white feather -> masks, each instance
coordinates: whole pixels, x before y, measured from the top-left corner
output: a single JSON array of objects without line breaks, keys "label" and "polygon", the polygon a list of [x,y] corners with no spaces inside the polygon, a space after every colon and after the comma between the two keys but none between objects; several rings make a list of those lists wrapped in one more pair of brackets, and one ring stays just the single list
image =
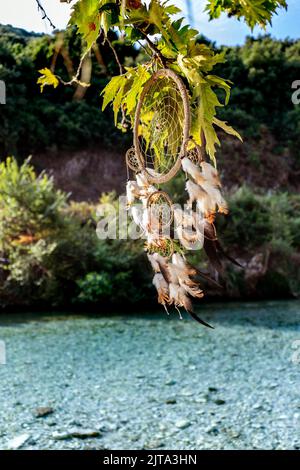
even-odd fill
[{"label": "white feather", "polygon": [[150,263],[154,272],[157,273],[161,272],[160,271],[160,267],[158,263],[153,254],[149,254],[148,252],[147,256]]},{"label": "white feather", "polygon": [[203,161],[201,164],[202,173],[204,177],[211,185],[216,186],[221,186],[219,175],[217,170],[212,165],[208,163]]},{"label": "white feather", "polygon": [[186,262],[183,256],[178,253],[174,253],[172,256],[172,263],[183,269],[187,268],[186,267]]},{"label": "white feather", "polygon": [[142,171],[136,175],[136,178],[138,186],[142,189],[148,188],[150,184],[144,171]]},{"label": "white feather", "polygon": [[175,227],[177,235],[181,243],[186,249],[191,250],[201,249],[203,245],[204,239],[204,230],[203,225],[197,222],[198,217],[196,213],[192,211],[184,211],[180,208],[176,207],[174,209]]},{"label": "white feather", "polygon": [[136,225],[143,228],[143,218],[142,220],[143,214],[143,210],[141,206],[142,205],[135,205],[131,207],[131,215]]},{"label": "white feather", "polygon": [[186,191],[188,192],[189,196],[189,203],[191,204],[195,201],[203,199],[207,196],[203,188],[198,185],[190,180],[189,179],[186,183]]},{"label": "white feather", "polygon": [[161,176],[160,174],[153,169],[148,167],[146,167],[146,170],[151,176],[156,178]]},{"label": "white feather", "polygon": [[228,207],[226,202],[222,195],[220,189],[215,186],[211,185],[209,182],[205,181],[205,182],[201,184],[202,187],[208,195],[210,202],[209,207],[211,212],[216,211],[216,207],[218,208],[220,212],[224,212],[227,213],[228,211]]},{"label": "white feather", "polygon": [[173,264],[177,266],[181,271],[178,275],[180,286],[189,294],[194,297],[202,298],[204,294],[200,287],[198,283],[190,279],[190,275],[197,274],[193,267],[188,266],[184,258],[178,253],[174,253],[172,256],[172,260]]},{"label": "white feather", "polygon": [[186,189],[189,195],[189,203],[190,207],[196,200],[198,211],[206,216],[212,212],[215,212],[216,207],[215,206],[215,202],[210,198],[208,194],[203,187],[196,184],[189,180],[186,183]]},{"label": "white feather", "polygon": [[126,190],[127,202],[129,206],[132,205],[135,200],[135,199],[140,197],[140,193],[139,188],[137,182],[133,181],[128,181],[126,185]]},{"label": "white feather", "polygon": [[199,184],[201,184],[204,180],[203,176],[199,167],[195,164],[189,159],[189,158],[185,157],[181,160],[182,169],[187,173]]},{"label": "white feather", "polygon": [[156,288],[159,293],[160,291],[168,295],[169,291],[168,283],[166,281],[161,273],[156,273],[153,278],[152,284],[153,282],[153,284]]},{"label": "white feather", "polygon": [[173,304],[177,307],[183,307],[187,310],[191,310],[191,303],[186,294],[186,293],[185,289],[181,286],[174,284],[170,284],[169,287],[169,295],[170,303],[175,303]]},{"label": "white feather", "polygon": [[187,229],[179,225],[176,229],[176,233],[180,242],[185,249],[190,251],[194,250],[198,250],[202,248],[203,244],[203,240],[201,237],[200,241],[196,232],[191,232]]},{"label": "white feather", "polygon": [[145,231],[146,230],[147,232],[151,232],[150,228],[149,219],[149,213],[147,209],[145,209],[143,210],[142,219],[142,225]]}]

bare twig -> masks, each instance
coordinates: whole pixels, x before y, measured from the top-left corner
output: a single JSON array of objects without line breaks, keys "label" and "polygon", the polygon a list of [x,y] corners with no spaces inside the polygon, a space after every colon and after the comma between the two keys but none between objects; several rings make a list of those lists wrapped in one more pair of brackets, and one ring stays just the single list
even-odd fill
[{"label": "bare twig", "polygon": [[111,49],[112,50],[116,61],[118,65],[120,71],[120,75],[122,75],[124,71],[116,51],[111,42],[108,38],[108,36],[106,36],[105,40],[109,45]]},{"label": "bare twig", "polygon": [[37,5],[38,9],[39,12],[40,10],[43,16],[42,17],[43,21],[45,19],[49,22],[50,26],[54,29],[56,29],[56,27],[51,20],[47,14],[45,10],[40,1],[41,0],[36,0]]},{"label": "bare twig", "polygon": [[146,33],[143,30],[139,29],[137,29],[141,32],[149,47],[151,49],[154,54],[154,55],[158,57],[163,66],[166,66],[166,59],[162,54],[161,52],[156,46],[150,39]]}]

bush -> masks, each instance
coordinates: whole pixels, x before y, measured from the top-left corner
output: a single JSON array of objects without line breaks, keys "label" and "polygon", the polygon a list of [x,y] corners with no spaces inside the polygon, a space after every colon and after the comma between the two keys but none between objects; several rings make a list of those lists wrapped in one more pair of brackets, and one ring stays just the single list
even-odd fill
[{"label": "bush", "polygon": [[242,187],[232,195],[229,200],[230,214],[225,218],[220,218],[218,224],[219,230],[226,245],[249,249],[259,246],[270,241],[272,236],[272,224],[270,216],[270,212],[267,201],[254,194],[249,188]]},{"label": "bush", "polygon": [[[68,195],[54,187],[53,179],[43,173],[37,177],[28,159],[19,167],[15,159],[9,158],[0,165],[0,277],[1,281],[0,294],[0,305],[36,305],[66,306],[78,303],[96,304],[101,301],[112,304],[119,304],[123,302],[132,303],[144,300],[149,293],[150,275],[144,268],[144,256],[141,243],[137,241],[109,240],[99,240],[96,235],[95,225],[96,221],[96,207],[85,203],[68,203]],[[102,201],[117,203],[115,194],[103,195]]]},{"label": "bush", "polygon": [[43,173],[37,177],[28,159],[19,167],[15,159],[9,157],[5,163],[0,164],[0,230],[1,234],[0,249],[1,255],[0,268],[5,282],[1,285],[0,296],[1,303],[25,304],[44,301],[54,304],[58,303],[68,296],[70,287],[74,284],[74,278],[88,269],[93,260],[93,252],[97,240],[94,231],[87,227],[82,227],[79,220],[65,215],[64,211],[67,205],[67,195],[54,187],[53,180]]}]

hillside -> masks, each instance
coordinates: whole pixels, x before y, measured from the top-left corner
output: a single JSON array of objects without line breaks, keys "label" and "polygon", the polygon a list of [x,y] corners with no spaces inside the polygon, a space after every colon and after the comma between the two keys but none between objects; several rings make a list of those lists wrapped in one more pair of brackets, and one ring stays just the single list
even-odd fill
[{"label": "hillside", "polygon": [[[73,87],[60,87],[56,90],[47,90],[41,95],[36,82],[39,68],[52,65],[55,56],[55,71],[67,79],[70,65],[75,69],[80,55],[80,46],[70,32],[63,37],[64,50],[59,49],[61,42],[60,32],[54,37],[34,34],[8,26],[0,26],[0,78],[7,82],[7,105],[1,108],[0,123],[0,153],[2,157],[13,154],[21,161],[30,154],[38,171],[45,169],[52,171],[59,186],[70,192],[75,200],[97,200],[99,195],[99,184],[104,191],[115,189],[121,192],[126,176],[123,157],[125,149],[130,145],[130,135],[123,134],[114,127],[110,110],[102,114],[100,92],[110,76],[118,72],[111,50],[99,42],[98,53],[94,53],[92,59],[93,72],[91,85],[83,99],[77,99]],[[299,191],[300,155],[299,151],[300,109],[291,102],[291,83],[300,76],[300,41],[276,41],[267,36],[255,41],[249,37],[243,47],[226,48],[227,63],[217,66],[216,73],[233,82],[231,100],[227,109],[220,109],[220,117],[228,121],[240,131],[244,140],[244,144],[225,136],[220,136],[222,145],[219,151],[219,167],[223,175],[223,183],[227,189],[245,184],[254,188]],[[129,64],[136,60],[144,60],[141,53],[117,41],[116,48],[123,62]],[[101,174],[101,182],[97,181],[95,174]]]}]

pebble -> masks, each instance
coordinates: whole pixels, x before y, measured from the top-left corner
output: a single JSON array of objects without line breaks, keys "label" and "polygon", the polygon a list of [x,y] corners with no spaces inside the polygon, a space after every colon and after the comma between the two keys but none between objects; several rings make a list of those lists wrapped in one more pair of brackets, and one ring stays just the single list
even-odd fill
[{"label": "pebble", "polygon": [[56,440],[64,440],[74,438],[80,438],[82,439],[99,437],[102,435],[101,434],[99,430],[89,429],[77,428],[73,428],[71,429],[66,431],[60,432],[56,431],[52,433],[52,438]]},{"label": "pebble", "polygon": [[34,416],[37,418],[39,418],[49,416],[49,415],[54,413],[54,409],[51,407],[37,407],[33,412]]},{"label": "pebble", "polygon": [[184,419],[180,419],[175,422],[175,426],[180,429],[184,429],[188,428],[191,424],[190,421]]},{"label": "pebble", "polygon": [[217,405],[222,405],[226,404],[226,401],[222,399],[217,399],[213,402]]},{"label": "pebble", "polygon": [[17,436],[10,440],[7,445],[7,449],[10,450],[17,450],[24,446],[24,445],[30,438],[31,437],[30,434],[24,434]]}]

